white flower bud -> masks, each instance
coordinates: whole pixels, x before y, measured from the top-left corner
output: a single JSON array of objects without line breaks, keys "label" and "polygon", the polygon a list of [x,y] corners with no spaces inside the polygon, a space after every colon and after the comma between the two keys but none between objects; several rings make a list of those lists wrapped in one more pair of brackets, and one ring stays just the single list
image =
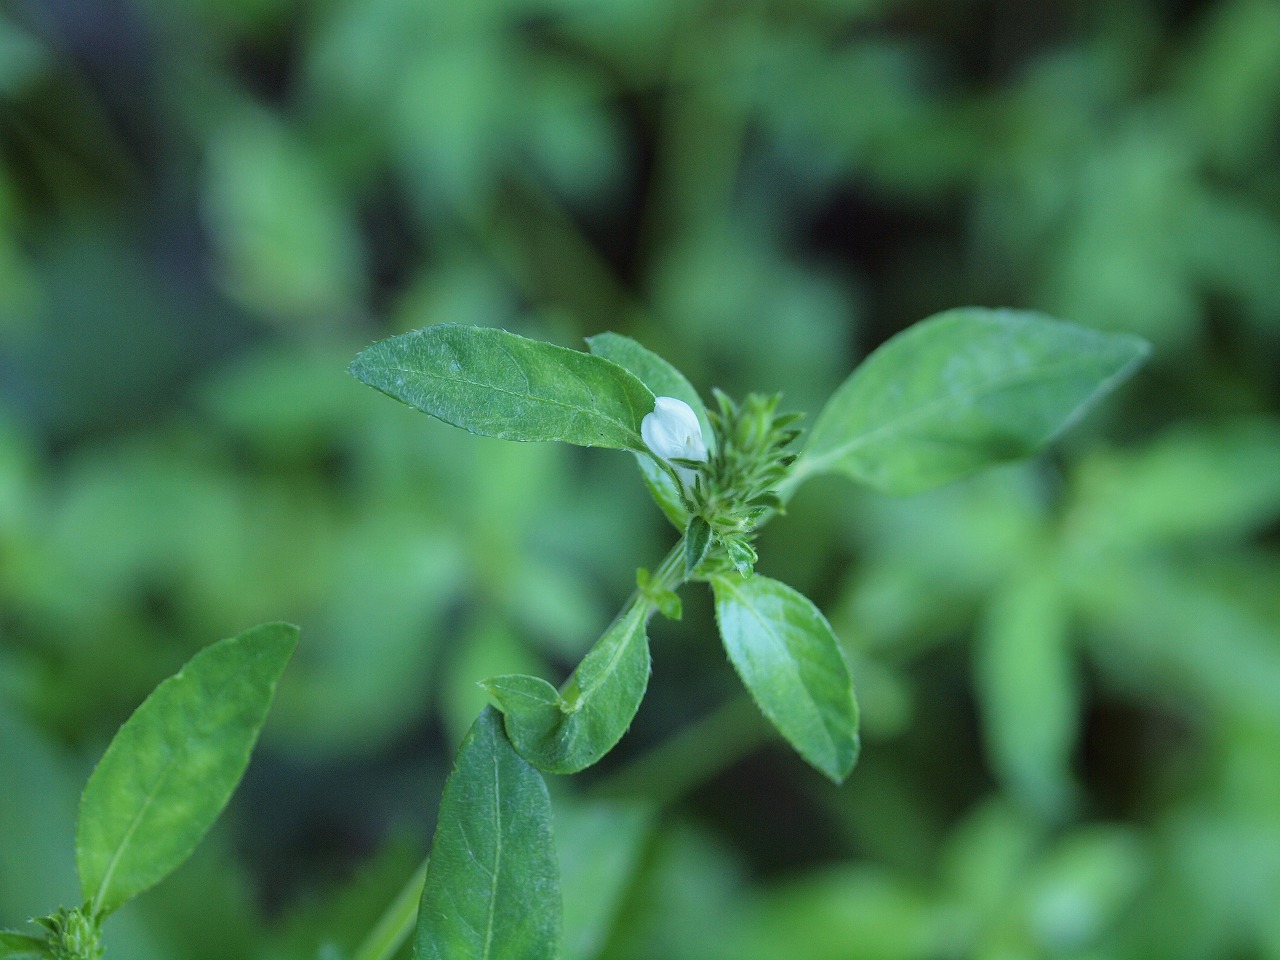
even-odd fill
[{"label": "white flower bud", "polygon": [[[662,460],[669,462],[674,458],[705,462],[708,455],[697,416],[688,404],[676,398],[663,396],[656,398],[654,411],[643,418],[641,426],[641,436],[649,450]],[[696,473],[691,468],[676,466],[676,471],[688,488],[692,486]]]}]

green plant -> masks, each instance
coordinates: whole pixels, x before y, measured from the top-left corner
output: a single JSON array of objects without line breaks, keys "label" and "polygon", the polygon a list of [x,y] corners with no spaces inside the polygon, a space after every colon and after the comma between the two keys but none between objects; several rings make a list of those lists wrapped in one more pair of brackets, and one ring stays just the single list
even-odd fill
[{"label": "green plant", "polygon": [[[354,956],[359,960],[392,957],[416,923],[414,956],[442,960],[553,958],[560,953],[562,897],[549,791],[541,773],[574,774],[601,760],[627,731],[645,693],[651,671],[647,627],[654,613],[681,618],[680,589],[690,581],[710,585],[724,650],[761,713],[806,761],[837,784],[850,775],[859,751],[858,714],[850,672],[835,633],[816,605],[792,587],[756,572],[756,535],[807,478],[834,472],[889,493],[917,493],[1043,448],[1139,365],[1148,349],[1138,337],[1092,331],[1030,313],[969,308],[939,314],[892,339],[869,357],[830,398],[803,446],[797,416],[779,411],[780,398],[753,394],[738,402],[718,391],[709,410],[681,372],[636,342],[613,333],[590,338],[588,354],[489,328],[439,325],[382,341],[361,352],[350,368],[358,379],[428,414],[476,434],[518,441],[554,440],[630,451],[654,499],[681,536],[654,570],[638,569],[634,594],[562,686],[524,674],[478,679],[492,701],[467,732],[444,790],[431,855]],[[84,789],[76,853],[85,903],[43,918],[44,934],[0,933],[0,956],[84,960],[101,955],[100,924],[117,907],[162,879],[186,858],[224,806],[241,775],[298,633],[290,626],[272,623],[214,645],[157,688],[122,727]]]}]

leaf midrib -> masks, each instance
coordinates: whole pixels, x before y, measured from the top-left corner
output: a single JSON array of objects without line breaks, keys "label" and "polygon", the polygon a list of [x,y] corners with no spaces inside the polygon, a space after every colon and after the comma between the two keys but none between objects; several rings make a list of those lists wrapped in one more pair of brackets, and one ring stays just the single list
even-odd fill
[{"label": "leaf midrib", "polygon": [[[490,958],[494,932],[497,902],[497,890],[502,857],[502,836],[501,779],[498,754],[496,748],[492,754],[494,794],[495,844],[491,877],[492,881],[489,899],[485,938],[482,955],[482,960]],[[502,736],[501,731],[496,731],[494,736]]]},{"label": "leaf midrib", "polygon": [[164,787],[178,759],[178,751],[171,751],[168,759],[154,785],[118,843],[106,868],[92,902],[91,911],[96,916],[100,910],[114,873],[136,830],[144,818],[151,805]]}]

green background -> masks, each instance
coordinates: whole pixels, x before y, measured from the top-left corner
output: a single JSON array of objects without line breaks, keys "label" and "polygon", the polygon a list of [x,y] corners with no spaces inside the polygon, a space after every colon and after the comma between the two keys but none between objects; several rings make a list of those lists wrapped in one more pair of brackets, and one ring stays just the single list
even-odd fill
[{"label": "green background", "polygon": [[424,854],[453,749],[485,700],[473,681],[515,671],[562,679],[674,537],[624,453],[478,439],[414,413],[353,381],[345,366],[370,340],[439,322],[493,325],[574,348],[606,329],[624,333],[671,359],[700,390],[774,391],[811,417],[863,355],[914,320],[959,304],[1009,305],[1149,338],[1155,353],[1145,369],[1045,456],[914,498],[889,499],[828,476],[806,485],[762,538],[760,570],[813,596],[846,646],[863,714],[863,757],[838,790],[753,721],[714,634],[706,591],[685,590],[683,622],[654,621],[650,694],[619,749],[583,776],[552,779],[566,896],[566,960],[842,960],[846,958],[1280,958],[1280,208],[1280,8],[1271,0],[773,0],[15,0],[0,18],[0,924],[76,902],[73,844],[77,793],[114,730],[151,689],[199,648],[265,620],[292,620],[304,631],[244,785],[190,863],[107,925],[108,954],[138,958],[339,957],[361,938]]}]

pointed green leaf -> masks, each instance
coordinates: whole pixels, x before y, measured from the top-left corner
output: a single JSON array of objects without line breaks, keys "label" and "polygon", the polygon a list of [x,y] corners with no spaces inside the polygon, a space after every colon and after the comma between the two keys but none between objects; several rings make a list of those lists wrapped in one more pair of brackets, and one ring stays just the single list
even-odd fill
[{"label": "pointed green leaf", "polygon": [[122,726],[90,777],[82,795],[77,834],[77,863],[85,899],[95,916],[105,915],[163,878],[186,859],[225,806],[245,770],[280,677],[296,646],[298,629],[285,623],[266,624],[212,645],[195,655],[177,674],[161,683]]},{"label": "pointed green leaf", "polygon": [[1138,368],[1150,350],[1146,342],[1134,336],[1096,331],[1028,312],[963,308],[936,315],[895,336],[870,355],[837,390],[817,419],[809,443],[795,469],[798,476],[837,471],[887,493],[908,494],[936,487],[996,463],[1025,457],[1041,449]]},{"label": "pointed green leaf", "polygon": [[720,632],[731,662],[762,712],[809,763],[839,784],[853,768],[859,751],[858,714],[850,674],[836,638],[824,616],[809,599],[783,583],[757,574],[745,580],[733,575],[717,577],[712,583]]},{"label": "pointed green leaf", "polygon": [[515,752],[503,731],[501,719],[493,707],[485,707],[462,742],[453,770],[445,785],[419,909],[413,952],[414,960],[558,960],[561,929],[561,893],[547,787],[539,773]]},{"label": "pointed green leaf", "polygon": [[514,675],[497,677],[481,682],[505,715],[506,732],[521,755],[544,771],[564,774],[577,772],[597,762],[617,743],[632,722],[647,687],[650,669],[649,642],[645,634],[646,604],[635,604],[612,625],[585,656],[561,693],[542,678]]},{"label": "pointed green leaf", "polygon": [[993,767],[1012,793],[1051,819],[1065,815],[1073,796],[1071,764],[1079,730],[1079,695],[1061,590],[1054,577],[1042,574],[1018,577],[994,600],[976,637],[975,668],[984,734]]},{"label": "pointed green leaf", "polygon": [[694,517],[690,523],[684,539],[685,547],[685,567],[686,577],[690,576],[707,554],[711,539],[711,530],[706,520],[701,517]]},{"label": "pointed green leaf", "polygon": [[654,407],[654,396],[634,375],[608,360],[540,341],[531,340],[499,329],[443,324],[393,337],[368,346],[352,363],[349,371],[359,380],[415,408],[475,434],[517,441],[562,441],[585,446],[597,446],[644,451],[639,424]]}]

